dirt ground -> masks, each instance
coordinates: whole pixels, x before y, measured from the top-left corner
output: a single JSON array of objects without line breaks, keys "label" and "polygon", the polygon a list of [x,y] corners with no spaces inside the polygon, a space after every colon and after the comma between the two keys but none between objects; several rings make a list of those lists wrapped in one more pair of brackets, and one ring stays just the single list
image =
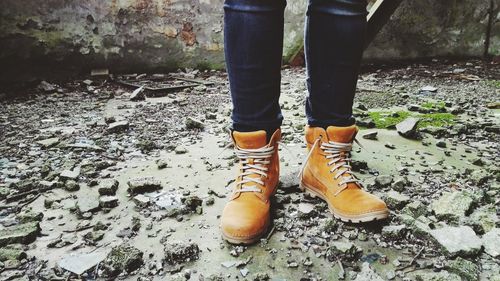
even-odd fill
[{"label": "dirt ground", "polygon": [[[492,63],[475,60],[457,62],[434,60],[428,62],[394,66],[372,65],[364,68],[358,84],[354,114],[361,129],[357,138],[364,148],[355,145],[352,166],[366,189],[384,198],[391,209],[390,219],[382,222],[354,225],[335,220],[322,200],[305,196],[298,187],[297,174],[305,157],[303,130],[305,123],[304,103],[306,95],[304,68],[283,68],[282,75],[283,144],[280,151],[282,173],[280,186],[273,204],[273,227],[261,242],[249,247],[229,245],[220,238],[219,217],[233,186],[237,160],[233,154],[227,129],[230,119],[230,100],[226,74],[221,72],[188,70],[173,74],[186,80],[167,79],[168,75],[117,75],[111,78],[89,77],[62,83],[44,81],[22,93],[0,93],[0,280],[102,280],[119,278],[127,280],[500,280],[499,165],[500,101],[500,67]],[[185,85],[193,78],[198,85],[171,92],[135,91],[117,81],[136,81],[155,86]]]}]

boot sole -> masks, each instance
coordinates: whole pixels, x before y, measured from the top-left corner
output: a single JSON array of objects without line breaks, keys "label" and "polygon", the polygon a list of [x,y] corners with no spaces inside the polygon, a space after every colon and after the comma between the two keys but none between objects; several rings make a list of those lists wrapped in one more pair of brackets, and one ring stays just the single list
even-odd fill
[{"label": "boot sole", "polygon": [[258,235],[254,237],[247,238],[235,237],[229,236],[222,232],[221,231],[222,237],[222,238],[228,242],[229,243],[235,245],[249,245],[254,244],[259,241],[262,237],[264,237],[267,232],[269,228],[269,223],[264,229],[264,231]]},{"label": "boot sole", "polygon": [[338,219],[344,222],[351,223],[362,223],[380,220],[386,219],[389,214],[389,210],[383,210],[374,212],[366,213],[366,214],[351,216],[353,215],[346,215],[339,212],[332,206],[330,204],[322,194],[318,192],[313,188],[301,182],[299,186],[302,191],[308,194],[313,198],[317,197],[321,199],[327,203],[330,211],[336,219]]}]

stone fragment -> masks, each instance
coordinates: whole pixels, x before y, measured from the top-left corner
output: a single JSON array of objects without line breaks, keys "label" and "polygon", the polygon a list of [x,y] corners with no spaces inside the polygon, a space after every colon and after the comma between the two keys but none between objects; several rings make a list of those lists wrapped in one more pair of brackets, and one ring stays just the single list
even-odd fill
[{"label": "stone fragment", "polygon": [[174,151],[175,151],[175,154],[183,154],[187,153],[187,149],[183,146],[177,146]]},{"label": "stone fragment", "polygon": [[480,233],[485,233],[489,231],[495,227],[499,223],[499,219],[497,215],[496,208],[494,205],[490,204],[491,205],[486,205],[482,206],[477,209],[465,220],[465,224],[471,226],[476,232]]},{"label": "stone fragment", "polygon": [[165,262],[171,265],[180,264],[191,261],[198,260],[200,251],[198,245],[192,242],[172,242],[165,245],[164,250],[165,258]]},{"label": "stone fragment", "polygon": [[387,225],[382,228],[382,235],[388,238],[397,239],[403,238],[406,231],[406,226],[404,225]]},{"label": "stone fragment", "polygon": [[436,142],[436,146],[441,148],[445,148],[447,147],[447,143],[443,140],[439,140]]},{"label": "stone fragment", "polygon": [[130,98],[131,101],[138,101],[145,100],[146,98],[144,92],[144,86],[142,86],[138,88],[131,93]]},{"label": "stone fragment", "polygon": [[20,260],[24,259],[28,256],[27,255],[23,248],[23,245],[19,244],[14,244],[3,247],[0,247],[0,262],[3,262],[7,260]]},{"label": "stone fragment", "polygon": [[80,168],[76,168],[72,170],[64,170],[59,174],[60,178],[64,180],[77,180],[80,175]]},{"label": "stone fragment", "polygon": [[78,198],[76,205],[78,212],[81,215],[88,212],[93,212],[98,211],[100,207],[98,198],[93,196],[82,196]]},{"label": "stone fragment", "polygon": [[141,208],[147,207],[148,204],[149,206],[150,201],[150,197],[148,197],[142,194],[137,194],[139,195],[134,196],[133,200],[136,205]]},{"label": "stone fragment", "polygon": [[41,145],[44,148],[49,148],[55,146],[60,142],[59,138],[55,137],[57,138],[50,138],[43,140],[37,141],[37,144]]},{"label": "stone fragment", "polygon": [[444,193],[441,197],[431,203],[430,208],[439,219],[454,221],[457,221],[464,216],[469,211],[472,206],[474,199],[470,193],[466,191],[453,191]]},{"label": "stone fragment", "polygon": [[420,119],[414,117],[410,117],[397,124],[396,125],[396,129],[401,136],[408,138],[418,138],[418,134],[416,130]]},{"label": "stone fragment", "polygon": [[447,226],[438,229],[430,230],[429,232],[434,241],[440,246],[442,250],[446,255],[451,257],[456,256],[474,256],[478,254],[481,250],[482,246],[482,242],[480,238],[476,236],[474,232],[471,227],[465,226],[460,226],[456,227]]},{"label": "stone fragment", "polygon": [[158,169],[163,169],[168,167],[168,161],[165,159],[158,159],[156,162]]},{"label": "stone fragment", "polygon": [[379,276],[373,269],[371,269],[370,265],[368,262],[364,262],[361,267],[361,271],[359,272],[354,280],[355,281],[383,281],[384,279]]},{"label": "stone fragment", "polygon": [[102,208],[114,208],[118,206],[119,202],[118,198],[114,196],[108,196],[104,195],[106,196],[101,196],[99,199],[99,206]]},{"label": "stone fragment", "polygon": [[375,140],[377,139],[378,132],[374,131],[372,132],[364,133],[362,136],[362,138],[366,139]]},{"label": "stone fragment", "polygon": [[500,228],[494,228],[482,236],[482,241],[485,252],[495,258],[498,258],[500,255]]},{"label": "stone fragment", "polygon": [[187,129],[203,129],[205,126],[203,122],[194,118],[190,117],[187,117],[185,122],[186,128]]},{"label": "stone fragment", "polygon": [[436,92],[437,90],[437,88],[433,86],[427,85],[423,87],[419,90],[422,92]]},{"label": "stone fragment", "polygon": [[414,276],[416,281],[462,281],[461,277],[453,273],[450,273],[446,271],[441,271],[439,272],[415,272]]},{"label": "stone fragment", "polygon": [[80,186],[76,181],[72,180],[67,180],[64,184],[64,189],[71,192],[76,191],[78,191],[80,188]]},{"label": "stone fragment", "polygon": [[392,183],[391,187],[396,191],[401,192],[405,190],[409,185],[408,179],[404,177],[397,177]]},{"label": "stone fragment", "polygon": [[447,262],[445,267],[449,272],[454,273],[460,276],[465,280],[468,281],[475,281],[479,280],[479,276],[480,272],[479,266],[472,262],[468,260],[466,260],[458,256],[455,260],[451,260]]},{"label": "stone fragment", "polygon": [[90,252],[92,253],[76,254],[71,254],[64,257],[58,262],[58,266],[65,270],[69,271],[77,275],[81,275],[86,272],[94,268],[98,264],[103,261],[106,256],[105,252]]},{"label": "stone fragment", "polygon": [[20,224],[7,227],[0,229],[0,247],[6,246],[6,245],[19,243],[24,244],[28,244],[34,242],[39,234],[41,230],[38,222],[30,222],[28,223]]},{"label": "stone fragment", "polygon": [[385,201],[389,208],[394,209],[400,209],[406,205],[410,200],[410,197],[393,190],[391,190],[388,192],[383,196]]},{"label": "stone fragment", "polygon": [[98,191],[100,195],[115,195],[119,185],[119,183],[117,180],[113,179],[103,179],[105,180],[101,180],[98,185]]},{"label": "stone fragment", "polygon": [[393,181],[393,177],[389,175],[380,175],[375,178],[375,184],[380,187],[386,187],[390,185]]},{"label": "stone fragment", "polygon": [[128,130],[129,126],[129,122],[127,121],[117,121],[119,122],[114,122],[108,125],[107,132],[110,133],[119,133]]},{"label": "stone fragment", "polygon": [[121,244],[121,245],[113,247],[111,251],[103,262],[103,268],[106,275],[110,277],[116,276],[123,272],[129,273],[135,271],[144,264],[143,257],[143,252],[136,248],[130,245],[126,244]]},{"label": "stone fragment", "polygon": [[35,222],[41,222],[44,216],[43,212],[36,212],[31,210],[29,211],[24,211],[16,215],[16,219],[20,222],[22,223]]},{"label": "stone fragment", "polygon": [[334,261],[339,258],[339,256],[351,261],[357,260],[362,254],[363,250],[354,244],[350,242],[334,241],[333,243],[332,241],[326,253],[326,258],[330,261]]},{"label": "stone fragment", "polygon": [[410,216],[414,218],[419,218],[417,217],[423,216],[427,214],[427,210],[423,203],[421,201],[417,200],[415,200],[406,205],[402,210],[402,213]]},{"label": "stone fragment", "polygon": [[39,85],[36,87],[40,90],[46,92],[53,92],[57,90],[57,87],[53,84],[50,83],[46,81],[41,81]]},{"label": "stone fragment", "polygon": [[128,183],[129,188],[128,189],[129,192],[134,194],[155,191],[163,188],[162,187],[161,181],[153,177],[138,177],[129,180]]}]

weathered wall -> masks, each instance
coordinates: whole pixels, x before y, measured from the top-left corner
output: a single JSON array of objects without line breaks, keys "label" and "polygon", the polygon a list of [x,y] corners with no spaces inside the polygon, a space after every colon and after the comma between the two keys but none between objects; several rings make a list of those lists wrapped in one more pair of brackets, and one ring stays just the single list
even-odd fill
[{"label": "weathered wall", "polygon": [[[115,71],[126,71],[167,70],[181,67],[224,68],[223,51],[222,0],[111,0],[107,1],[89,0],[22,0],[1,0],[0,5],[0,60],[2,80],[17,78],[30,72],[36,72],[46,75],[47,69],[69,73],[73,71],[87,71],[92,68],[105,67]],[[484,52],[490,0],[406,0],[364,55],[366,59],[402,59],[435,56],[481,56]],[[290,0],[287,8],[284,58],[288,58],[300,48],[303,35],[303,18],[306,0]],[[493,0],[495,4],[490,53],[498,55],[500,51],[498,0]]]}]

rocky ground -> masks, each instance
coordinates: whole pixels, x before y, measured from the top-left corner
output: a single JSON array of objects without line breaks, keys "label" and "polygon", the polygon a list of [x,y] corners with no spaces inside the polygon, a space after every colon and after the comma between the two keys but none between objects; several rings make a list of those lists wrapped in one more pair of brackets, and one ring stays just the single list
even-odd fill
[{"label": "rocky ground", "polygon": [[259,244],[248,247],[228,245],[220,237],[218,226],[219,216],[232,187],[236,160],[230,149],[224,149],[230,142],[226,128],[229,122],[230,102],[225,73],[216,72],[180,71],[176,76],[212,82],[157,96],[150,91],[135,91],[115,82],[121,79],[164,80],[167,76],[128,76],[103,79],[91,78],[65,83],[43,82],[21,94],[0,93],[0,280],[29,279],[52,280],[93,279],[161,280],[500,280],[499,166],[500,98],[500,71],[499,66],[482,61],[452,62],[435,60],[427,63],[398,66],[369,66],[361,74],[355,106],[355,115],[362,129],[357,137],[364,148],[355,147],[352,165],[367,189],[385,198],[391,210],[388,221],[359,225],[346,224],[332,218],[325,203],[300,193],[296,175],[305,156],[303,139],[305,86],[304,69],[284,69],[281,102],[285,118],[281,153],[282,181],[273,205],[274,227]]}]

